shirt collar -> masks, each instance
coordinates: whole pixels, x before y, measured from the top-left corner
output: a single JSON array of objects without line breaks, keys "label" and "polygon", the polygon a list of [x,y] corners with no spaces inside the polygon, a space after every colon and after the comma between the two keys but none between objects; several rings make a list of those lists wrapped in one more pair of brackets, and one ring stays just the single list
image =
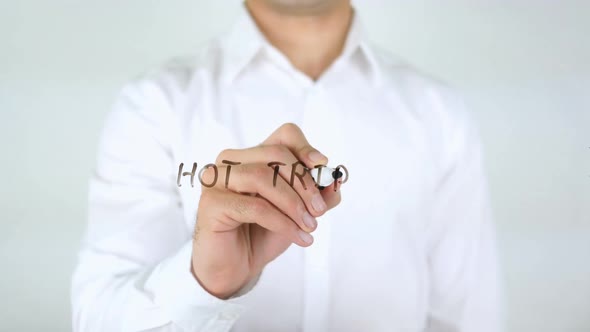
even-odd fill
[{"label": "shirt collar", "polygon": [[[234,24],[230,31],[221,38],[222,58],[222,78],[226,84],[230,84],[265,47],[272,47],[265,37],[260,31],[244,4],[241,7],[239,18]],[[375,55],[368,42],[365,28],[358,14],[355,9],[349,31],[342,54],[337,60],[338,61],[349,58],[355,55],[359,52],[364,62],[361,69],[366,76],[370,79],[372,83],[376,83],[379,77],[378,63],[376,59]]]}]

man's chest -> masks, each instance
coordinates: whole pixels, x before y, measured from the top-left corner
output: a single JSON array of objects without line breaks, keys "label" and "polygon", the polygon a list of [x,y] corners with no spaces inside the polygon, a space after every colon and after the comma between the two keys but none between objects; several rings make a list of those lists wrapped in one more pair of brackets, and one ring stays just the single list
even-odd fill
[{"label": "man's chest", "polygon": [[[295,123],[301,128],[310,143],[329,158],[331,167],[345,166],[348,179],[341,185],[342,203],[319,219],[319,228],[314,234],[316,241],[312,247],[303,249],[294,246],[268,266],[250,300],[268,304],[274,303],[272,298],[288,297],[300,296],[293,309],[306,300],[305,291],[291,293],[275,284],[279,281],[297,288],[307,284],[307,289],[315,289],[313,297],[329,302],[331,314],[339,316],[372,307],[373,313],[357,317],[358,326],[366,326],[374,315],[399,313],[401,321],[413,317],[419,321],[425,302],[427,277],[423,232],[428,213],[425,207],[430,188],[431,176],[426,149],[427,142],[419,127],[401,106],[373,99],[350,96],[337,99],[316,90],[301,97],[288,96],[276,97],[253,96],[246,94],[228,95],[222,103],[207,103],[211,109],[194,111],[199,115],[194,117],[184,154],[185,164],[195,162],[201,167],[215,160],[219,152],[227,148],[245,148],[259,144],[279,126],[287,122]],[[181,191],[185,205],[188,225],[192,226],[200,191],[197,186],[189,191]]]}]

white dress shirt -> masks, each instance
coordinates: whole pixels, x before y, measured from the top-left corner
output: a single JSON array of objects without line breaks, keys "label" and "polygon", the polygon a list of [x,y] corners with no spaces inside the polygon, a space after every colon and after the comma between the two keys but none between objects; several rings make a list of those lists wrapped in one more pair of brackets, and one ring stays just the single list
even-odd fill
[{"label": "white dress shirt", "polygon": [[[368,43],[356,14],[342,56],[315,82],[293,67],[288,60],[265,40],[246,11],[231,31],[210,43],[198,55],[169,63],[126,86],[107,120],[100,143],[96,170],[90,182],[88,227],[72,286],[74,331],[497,331],[499,327],[497,271],[494,239],[479,141],[469,113],[450,89]],[[245,148],[259,144],[283,123],[299,124],[311,144],[331,159],[329,165],[345,164],[351,177],[342,187],[342,203],[319,219],[314,244],[307,249],[292,245],[285,253],[267,265],[260,277],[227,301],[216,298],[203,289],[190,273],[193,233],[200,194],[199,181],[192,188],[188,177],[181,178],[181,188],[175,183],[180,162],[188,172],[195,161],[199,168],[216,160],[217,153],[226,148]]]}]

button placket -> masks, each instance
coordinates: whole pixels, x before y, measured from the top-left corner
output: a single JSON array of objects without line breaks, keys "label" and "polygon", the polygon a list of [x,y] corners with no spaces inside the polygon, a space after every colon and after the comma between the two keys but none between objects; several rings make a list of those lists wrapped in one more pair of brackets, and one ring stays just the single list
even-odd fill
[{"label": "button placket", "polygon": [[[304,259],[303,316],[302,331],[325,331],[329,329],[328,320],[329,316],[330,296],[329,252],[330,244],[330,221],[328,216],[323,216],[318,219],[319,224],[317,229],[314,233],[315,243],[310,247],[304,250]],[[320,145],[324,144],[322,138],[325,134],[328,111],[324,104],[321,86],[316,85],[308,88],[304,104],[302,128],[311,144],[329,156],[329,151],[322,151]]]}]

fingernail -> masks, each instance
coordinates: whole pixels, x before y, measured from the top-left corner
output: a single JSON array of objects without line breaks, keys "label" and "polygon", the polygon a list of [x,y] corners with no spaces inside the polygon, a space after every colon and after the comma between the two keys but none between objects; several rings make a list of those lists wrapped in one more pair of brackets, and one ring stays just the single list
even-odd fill
[{"label": "fingernail", "polygon": [[303,221],[306,226],[311,229],[315,229],[317,225],[317,220],[306,211],[303,214]]},{"label": "fingernail", "polygon": [[312,197],[311,203],[313,207],[316,211],[321,213],[322,212],[325,210],[326,210],[327,206],[321,194],[317,193]]},{"label": "fingernail", "polygon": [[306,244],[311,244],[313,241],[313,236],[301,230],[298,230],[299,236]]},{"label": "fingernail", "polygon": [[319,163],[319,162],[327,159],[327,157],[315,150],[311,152],[310,152],[308,156],[312,162],[314,162]]}]

